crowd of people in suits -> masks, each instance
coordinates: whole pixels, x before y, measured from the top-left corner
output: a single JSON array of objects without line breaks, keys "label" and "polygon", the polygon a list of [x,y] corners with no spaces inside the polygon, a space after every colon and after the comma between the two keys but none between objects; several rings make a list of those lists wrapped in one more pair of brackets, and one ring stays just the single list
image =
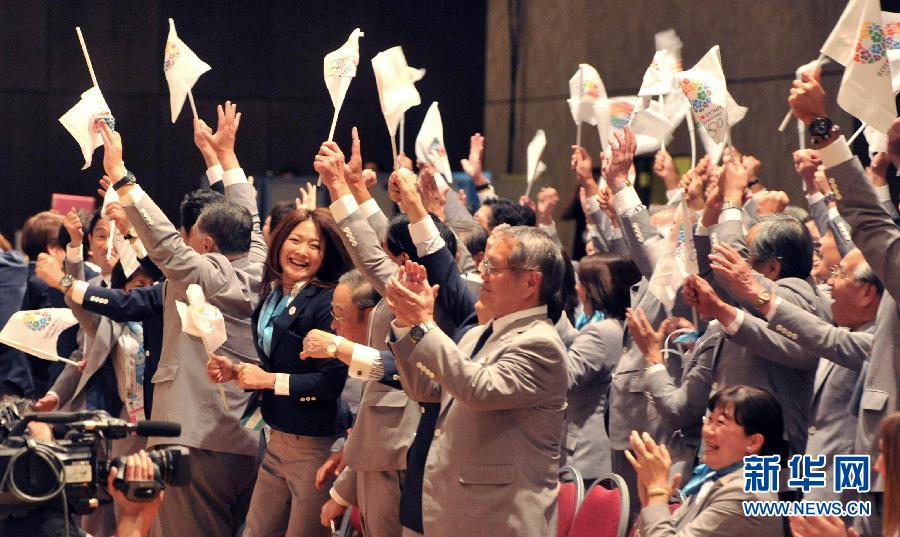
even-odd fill
[{"label": "crowd of people in suits", "polygon": [[[557,233],[552,214],[560,198],[553,188],[542,188],[535,201],[500,199],[482,168],[483,137],[474,135],[466,165],[479,197],[470,201],[443,186],[434,167],[400,156],[386,187],[397,212],[391,219],[371,194],[377,183],[365,172],[356,128],[348,154],[333,141],[323,143],[313,165],[331,201],[320,207],[313,186],[260,220],[256,192],[234,152],[241,115],[230,101],[219,107],[216,131],[195,119],[195,144],[203,156],[211,188],[185,194],[177,228],[124,165],[126,143],[103,122],[103,192],[113,188],[119,198],[94,215],[41,213],[25,222],[21,253],[0,242],[2,321],[21,308],[69,307],[80,323],[59,337],[58,351],[80,363],[62,368],[5,347],[0,362],[1,392],[34,399],[34,411],[100,409],[131,421],[150,418],[181,423],[179,438],[133,439],[114,448],[119,454],[172,443],[191,448],[191,484],[168,489],[137,524],[136,535],[329,536],[349,508],[356,508],[366,537],[555,534],[560,466],[577,467],[587,487],[612,471],[623,478],[631,498],[629,522],[637,535],[897,535],[900,530],[900,416],[897,412],[900,350],[900,278],[900,216],[888,185],[900,164],[900,118],[891,127],[888,149],[863,168],[836,127],[813,138],[814,148],[794,153],[794,168],[806,186],[808,213],[762,183],[758,160],[730,146],[721,165],[704,159],[680,178],[670,154],[659,151],[652,169],[667,187],[667,206],[647,206],[632,185],[635,138],[625,127],[596,167],[587,151],[574,145],[571,161],[586,221],[583,258],[572,260]],[[869,454],[876,474],[860,498],[874,505],[872,515],[851,519],[759,517],[742,511],[743,502],[800,497],[746,490],[744,456],[826,455],[829,480],[835,454]],[[228,340],[210,355],[200,339],[184,331],[178,309],[192,284],[222,313]],[[789,100],[796,116],[807,123],[826,119],[824,90],[816,79],[806,78],[795,83]],[[688,243],[696,250],[697,272],[666,286],[673,250]],[[83,526],[97,536],[115,532],[114,512],[103,508]],[[129,267],[110,252],[112,230],[124,237],[138,261]],[[848,501],[829,486],[809,492],[803,499]]]}]

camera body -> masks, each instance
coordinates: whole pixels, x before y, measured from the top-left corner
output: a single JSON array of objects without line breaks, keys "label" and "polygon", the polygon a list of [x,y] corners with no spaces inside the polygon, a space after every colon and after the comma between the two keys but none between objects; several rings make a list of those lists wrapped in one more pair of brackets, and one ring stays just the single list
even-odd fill
[{"label": "camera body", "polygon": [[[166,485],[181,486],[191,480],[188,448],[178,446],[149,450],[148,454],[154,464],[154,480],[136,482],[124,480],[125,458],[105,459],[103,453],[109,454],[111,440],[124,438],[134,432],[142,436],[176,436],[180,434],[180,426],[163,422],[142,422],[134,424],[113,418],[103,411],[86,412],[30,414],[20,418],[17,407],[3,401],[0,405],[0,512],[6,512],[24,504],[38,504],[49,501],[61,493],[75,514],[89,514],[100,506],[100,490],[105,489],[111,468],[116,467],[118,471],[113,486],[133,501],[152,501]],[[65,432],[61,439],[47,442],[29,438],[25,433],[29,421],[40,421],[54,424]]]}]

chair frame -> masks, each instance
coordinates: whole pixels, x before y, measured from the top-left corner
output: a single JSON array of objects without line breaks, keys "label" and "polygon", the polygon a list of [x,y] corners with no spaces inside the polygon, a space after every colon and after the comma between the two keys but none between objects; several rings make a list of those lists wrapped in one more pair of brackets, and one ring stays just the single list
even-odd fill
[{"label": "chair frame", "polygon": [[570,476],[572,481],[576,484],[576,502],[575,511],[576,513],[585,497],[584,479],[580,471],[572,466],[569,465],[560,467],[558,474],[559,480],[563,481],[565,476]]},{"label": "chair frame", "polygon": [[628,530],[628,521],[630,509],[630,501],[628,485],[620,475],[613,473],[608,473],[598,478],[584,494],[590,494],[590,490],[597,486],[603,486],[602,484],[608,482],[612,483],[619,492],[620,502],[620,516],[618,524],[617,537],[625,537]]}]

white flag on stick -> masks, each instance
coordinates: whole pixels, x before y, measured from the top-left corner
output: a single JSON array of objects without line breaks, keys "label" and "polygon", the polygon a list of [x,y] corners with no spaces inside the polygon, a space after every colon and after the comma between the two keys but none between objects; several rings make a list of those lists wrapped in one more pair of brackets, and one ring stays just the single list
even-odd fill
[{"label": "white flag on stick", "polygon": [[679,72],[683,70],[682,57],[682,53],[683,43],[677,33],[674,29],[667,29],[667,30],[659,32],[654,35],[655,47],[656,51],[663,50],[667,52],[665,60],[669,65],[669,69],[674,72]]},{"label": "white flag on stick", "polygon": [[444,143],[442,121],[437,102],[433,102],[427,112],[421,128],[415,142],[415,148],[416,158],[420,161],[430,163],[440,175],[448,182],[452,182],[452,171]]},{"label": "white flag on stick", "polygon": [[882,19],[884,30],[885,46],[887,53],[892,75],[892,87],[895,94],[900,92],[900,13],[882,11]]},{"label": "white flag on stick", "polygon": [[[716,143],[705,129],[698,129],[699,136],[707,156],[709,156],[711,165],[718,165],[724,152],[727,142]],[[738,105],[729,93],[726,100],[727,104],[726,106],[728,118],[728,123],[729,133],[731,128],[742,120],[746,115],[748,108]]]},{"label": "white flag on stick", "polygon": [[[170,93],[171,119],[174,124],[183,107],[185,99],[201,75],[210,70],[210,66],[204,62],[178,37],[175,27],[174,20],[169,18],[169,30],[164,55],[164,70]],[[198,117],[194,108],[194,117]],[[193,99],[191,97],[193,109]]]},{"label": "white flag on stick", "polygon": [[[645,107],[635,112],[631,122],[631,129],[635,134],[639,150],[642,140],[638,137],[646,137],[656,141],[654,145],[660,145],[662,141],[668,142],[671,138],[674,127],[665,114],[663,103],[653,100]],[[643,154],[643,152],[637,151],[636,154]]]},{"label": "white flag on stick", "polygon": [[536,179],[546,168],[540,160],[543,152],[546,146],[546,137],[545,133],[542,129],[538,129],[534,137],[527,146],[527,161],[526,182],[527,180],[526,196],[530,193],[531,187]]},{"label": "white flag on stick", "polygon": [[649,283],[649,291],[671,312],[675,302],[678,292],[684,281],[689,274],[698,274],[697,254],[693,241],[693,225],[686,201],[683,197],[676,211],[673,225],[666,240],[664,255],[660,257]]},{"label": "white flag on stick", "polygon": [[858,36],[860,19],[862,15],[865,0],[849,0],[840,18],[819,51],[845,67],[853,58]]},{"label": "white flag on stick", "polygon": [[891,75],[881,17],[880,4],[878,0],[857,0],[862,7],[856,26],[857,28],[854,52],[847,62],[837,98],[838,105],[852,115],[881,132],[886,134],[897,114],[891,79]]},{"label": "white flag on stick", "polygon": [[672,68],[673,63],[669,59],[669,53],[665,50],[657,50],[651,62],[644,75],[641,87],[639,90],[638,95],[642,97],[649,97],[668,94],[673,90],[674,72]]},{"label": "white flag on stick", "polygon": [[0,342],[30,355],[49,361],[59,361],[78,366],[75,361],[60,357],[57,353],[57,341],[60,334],[68,328],[74,325],[78,322],[69,308],[45,308],[44,309],[21,311],[15,312],[8,320],[0,332]]},{"label": "white flag on stick", "polygon": [[421,99],[410,76],[410,68],[407,63],[401,46],[396,46],[379,53],[371,60],[376,79],[381,107],[387,126],[392,138],[396,136],[398,126],[401,118],[406,110],[421,103]]},{"label": "white flag on stick", "polygon": [[722,68],[718,45],[711,48],[695,66],[688,70],[675,75],[682,91],[690,103],[694,116],[704,127],[716,143],[722,143],[726,141],[728,134],[728,93],[726,87],[725,77]]},{"label": "white flag on stick", "polygon": [[587,122],[592,125],[598,125],[598,119],[595,113],[595,105],[606,99],[607,95],[603,81],[595,68],[587,64],[579,64],[579,68],[569,81],[570,97],[567,101],[575,123]]},{"label": "white flag on stick", "polygon": [[346,42],[338,49],[325,55],[324,60],[324,79],[334,107],[334,115],[328,138],[328,140],[332,140],[337,118],[351,81],[356,75],[359,58],[359,49],[358,40],[365,34],[357,27],[350,35]]},{"label": "white flag on stick", "polygon": [[76,141],[81,149],[85,162],[82,170],[87,169],[91,164],[94,150],[103,145],[98,121],[105,121],[113,131],[115,127],[115,121],[99,88],[95,86],[82,93],[80,101],[62,116],[58,119]]}]

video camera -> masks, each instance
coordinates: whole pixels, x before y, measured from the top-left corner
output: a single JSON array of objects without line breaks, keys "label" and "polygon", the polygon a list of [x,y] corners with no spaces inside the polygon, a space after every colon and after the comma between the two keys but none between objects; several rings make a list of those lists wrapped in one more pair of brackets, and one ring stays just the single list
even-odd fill
[{"label": "video camera", "polygon": [[[167,486],[182,486],[190,481],[189,449],[180,446],[149,450],[148,454],[154,464],[154,479],[150,481],[124,481],[124,457],[109,460],[102,457],[100,446],[105,445],[104,453],[109,455],[112,440],[124,438],[130,435],[175,437],[181,434],[181,424],[161,421],[144,421],[133,423],[112,417],[104,411],[66,412],[48,412],[21,416],[18,408],[13,402],[0,402],[0,510],[5,511],[10,507],[47,502],[61,493],[75,514],[89,514],[101,506],[99,491],[105,487],[111,468],[118,468],[114,486],[132,501],[151,501]],[[51,442],[38,441],[25,435],[31,421],[47,423],[63,430],[62,438]]]}]

